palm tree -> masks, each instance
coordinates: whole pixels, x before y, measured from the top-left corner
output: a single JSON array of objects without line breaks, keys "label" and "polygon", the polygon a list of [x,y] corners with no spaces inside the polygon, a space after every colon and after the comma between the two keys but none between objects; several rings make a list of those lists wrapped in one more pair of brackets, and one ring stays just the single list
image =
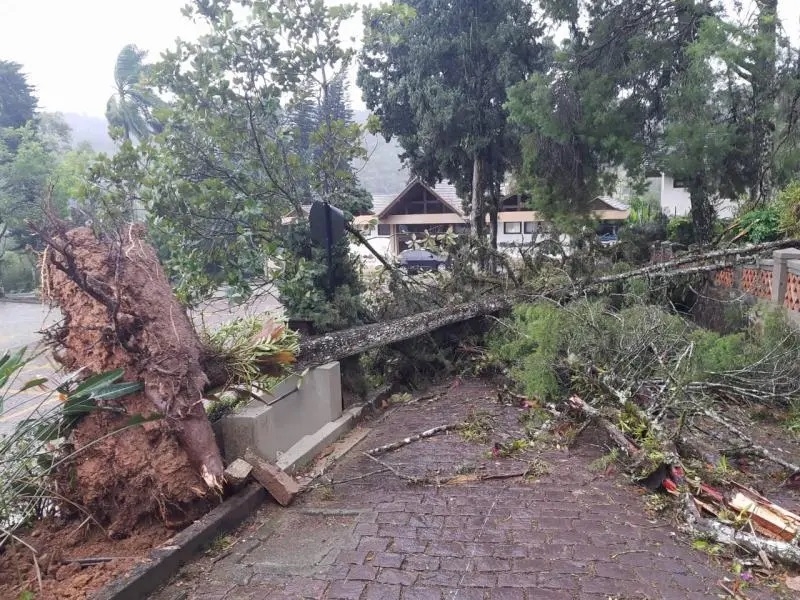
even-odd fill
[{"label": "palm tree", "polygon": [[122,48],[117,58],[114,73],[116,91],[107,102],[106,117],[110,127],[122,129],[124,140],[136,139],[141,140],[161,130],[161,125],[153,115],[153,109],[164,103],[144,85],[144,79],[151,67],[142,63],[147,53],[131,43]]}]

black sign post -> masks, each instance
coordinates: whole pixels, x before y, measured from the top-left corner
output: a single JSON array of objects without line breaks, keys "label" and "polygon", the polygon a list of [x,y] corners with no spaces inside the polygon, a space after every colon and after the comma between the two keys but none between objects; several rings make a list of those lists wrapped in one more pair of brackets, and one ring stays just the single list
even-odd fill
[{"label": "black sign post", "polygon": [[329,280],[329,293],[332,297],[334,286],[333,253],[333,246],[345,236],[345,217],[343,212],[339,209],[330,205],[327,201],[315,201],[310,209],[309,220],[312,240],[326,248]]}]

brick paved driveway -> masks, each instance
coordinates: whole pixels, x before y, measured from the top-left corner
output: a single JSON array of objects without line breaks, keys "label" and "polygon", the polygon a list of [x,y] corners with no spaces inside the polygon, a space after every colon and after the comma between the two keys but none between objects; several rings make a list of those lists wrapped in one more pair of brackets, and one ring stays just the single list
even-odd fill
[{"label": "brick paved driveway", "polygon": [[[353,599],[547,600],[576,599],[700,599],[721,597],[718,582],[731,573],[704,554],[693,550],[668,522],[648,516],[641,493],[617,475],[602,476],[587,466],[605,451],[585,438],[571,450],[550,448],[536,453],[538,472],[551,471],[532,482],[520,478],[445,485],[413,485],[389,472],[314,490],[288,509],[267,505],[238,532],[236,543],[225,551],[199,558],[155,596],[156,600],[216,600],[304,598]],[[498,404],[491,389],[477,382],[454,388],[434,402],[403,406],[366,425],[374,428],[368,437],[333,470],[332,477],[340,481],[381,469],[360,452],[420,430],[464,419],[474,409],[493,413],[497,429],[513,439],[520,434],[519,409]],[[533,455],[493,460],[487,451],[492,441],[505,441],[499,436],[484,444],[463,441],[458,434],[450,432],[382,456],[383,460],[405,476],[445,477],[457,472],[509,473],[519,470]],[[764,587],[747,591],[750,598],[781,598]]]}]

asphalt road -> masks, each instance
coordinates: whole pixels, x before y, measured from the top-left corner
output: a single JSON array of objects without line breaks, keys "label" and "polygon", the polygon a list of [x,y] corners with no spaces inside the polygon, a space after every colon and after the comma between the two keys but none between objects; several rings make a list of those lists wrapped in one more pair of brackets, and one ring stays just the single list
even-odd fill
[{"label": "asphalt road", "polygon": [[[12,395],[0,404],[0,435],[7,434],[21,421],[34,415],[37,410],[48,410],[58,403],[58,396],[49,392],[58,384],[60,377],[56,365],[42,347],[39,331],[60,320],[60,313],[40,304],[0,302],[0,356],[5,350],[14,351],[24,346],[32,353],[39,353],[20,373],[10,387]],[[244,305],[232,307],[222,298],[207,303],[190,314],[197,328],[213,328],[236,317],[265,313],[281,314],[281,305],[272,294],[266,294]],[[27,381],[42,377],[48,378],[49,382],[43,389],[36,388],[13,394],[13,390],[18,389]]]}]

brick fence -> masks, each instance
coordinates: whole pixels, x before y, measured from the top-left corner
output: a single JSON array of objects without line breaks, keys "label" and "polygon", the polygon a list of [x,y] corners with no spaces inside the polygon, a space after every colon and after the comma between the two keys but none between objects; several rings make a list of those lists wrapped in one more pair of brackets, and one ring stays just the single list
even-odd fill
[{"label": "brick fence", "polygon": [[758,259],[754,263],[725,268],[715,273],[713,279],[714,285],[721,288],[736,289],[761,299],[767,300],[785,307],[793,313],[800,313],[800,249],[791,248],[774,251],[772,259]]}]

